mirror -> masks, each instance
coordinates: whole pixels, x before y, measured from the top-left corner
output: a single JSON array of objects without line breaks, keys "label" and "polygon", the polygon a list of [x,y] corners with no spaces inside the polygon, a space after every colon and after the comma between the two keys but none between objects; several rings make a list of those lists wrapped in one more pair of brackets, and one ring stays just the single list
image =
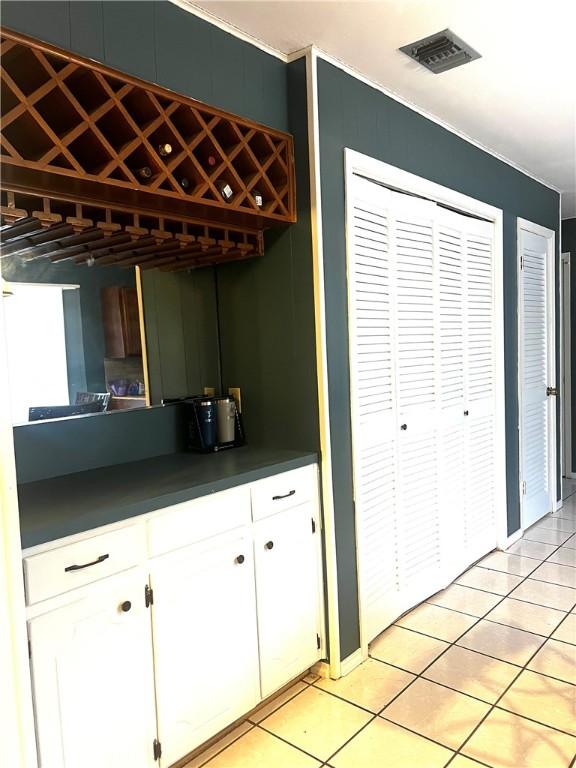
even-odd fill
[{"label": "mirror", "polygon": [[18,424],[47,419],[84,415],[113,410],[145,407],[148,403],[144,376],[139,309],[135,267],[101,266],[96,268],[68,261],[52,262],[47,259],[24,260],[16,256],[7,255],[2,258],[2,287],[7,340],[8,372],[13,423]]}]

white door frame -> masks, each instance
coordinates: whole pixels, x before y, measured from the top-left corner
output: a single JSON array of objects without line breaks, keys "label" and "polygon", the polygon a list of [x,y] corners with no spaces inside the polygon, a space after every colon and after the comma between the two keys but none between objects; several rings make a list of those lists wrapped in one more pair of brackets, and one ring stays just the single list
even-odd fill
[{"label": "white door frame", "polygon": [[[352,176],[357,173],[402,191],[406,191],[445,204],[458,210],[478,216],[494,223],[494,242],[495,329],[502,329],[501,333],[496,332],[495,350],[495,392],[496,396],[495,411],[495,464],[498,474],[495,480],[495,494],[497,509],[497,532],[495,544],[500,548],[505,548],[508,538],[507,523],[505,405],[503,286],[503,213],[500,209],[371,157],[345,148],[345,189],[349,189]],[[362,618],[360,558],[361,550],[357,549],[357,570],[360,619],[361,658],[368,658],[368,640],[365,636]],[[352,234],[350,200],[346,194],[346,252],[350,252]],[[357,518],[355,522],[357,548],[361,540]],[[354,426],[352,422],[352,449],[354,453]],[[351,404],[355,396],[351,390]]]},{"label": "white door frame", "polygon": [[576,474],[572,470],[572,409],[571,386],[571,268],[570,253],[562,253],[561,258],[561,266],[562,272],[560,297],[561,327],[562,340],[561,349],[561,381],[562,385],[561,400],[562,417],[561,421],[562,429],[562,476],[568,478],[576,479]]},{"label": "white door frame", "polygon": [[[519,482],[521,526],[525,530],[524,517],[523,490],[522,411],[523,331],[522,275],[521,264],[521,232],[526,231],[544,237],[547,243],[546,277],[547,281],[547,347],[549,351],[548,359],[547,386],[556,387],[556,298],[555,231],[521,218],[517,218],[517,281],[518,365],[518,386]],[[557,428],[556,424],[557,412],[557,397],[550,397],[549,424],[548,466],[549,476],[553,480],[550,484],[550,511],[555,511],[559,506],[557,498],[557,451],[556,446]]]},{"label": "white door frame", "polygon": [[[0,628],[0,681],[0,740],[6,764],[18,768],[32,768],[37,766],[36,747],[33,718],[30,670],[27,643],[26,619],[22,569],[22,561],[12,422],[7,377],[7,363],[3,297],[0,293]],[[0,264],[0,286],[2,281]]]}]

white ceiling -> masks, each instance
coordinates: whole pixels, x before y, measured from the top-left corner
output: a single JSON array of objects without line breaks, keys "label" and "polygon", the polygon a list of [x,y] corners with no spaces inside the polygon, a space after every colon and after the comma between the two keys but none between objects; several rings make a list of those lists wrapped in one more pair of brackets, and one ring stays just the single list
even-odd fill
[{"label": "white ceiling", "polygon": [[[576,216],[576,75],[575,58],[576,2],[569,0],[428,0],[333,1],[217,0],[175,0],[178,4],[210,14],[285,55],[313,45],[357,71],[365,77],[396,94],[534,176],[562,192],[562,217]],[[448,27],[483,55],[480,60],[435,76],[398,51],[399,47]]]}]

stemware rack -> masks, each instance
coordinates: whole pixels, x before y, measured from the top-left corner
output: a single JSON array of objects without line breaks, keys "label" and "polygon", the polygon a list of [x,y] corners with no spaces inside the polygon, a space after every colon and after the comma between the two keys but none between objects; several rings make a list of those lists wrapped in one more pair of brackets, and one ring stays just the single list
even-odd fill
[{"label": "stemware rack", "polygon": [[[217,226],[232,226],[257,230],[296,221],[293,141],[290,135],[244,119],[11,31],[3,30],[0,37],[2,130],[0,152],[3,179],[10,190],[73,199],[81,203],[102,203],[173,216],[193,217]],[[234,194],[226,203],[219,188],[226,183]],[[159,151],[160,145],[170,144],[172,151],[164,157]],[[150,178],[141,178],[138,171],[150,168]]]},{"label": "stemware rack", "polygon": [[56,262],[66,261],[89,266],[119,266],[175,272],[226,262],[237,261],[263,255],[263,237],[261,231],[218,226],[190,218],[144,213],[138,210],[94,204],[82,204],[75,201],[4,190],[0,193],[0,211],[2,247],[2,258],[17,257],[23,264],[41,258]]}]

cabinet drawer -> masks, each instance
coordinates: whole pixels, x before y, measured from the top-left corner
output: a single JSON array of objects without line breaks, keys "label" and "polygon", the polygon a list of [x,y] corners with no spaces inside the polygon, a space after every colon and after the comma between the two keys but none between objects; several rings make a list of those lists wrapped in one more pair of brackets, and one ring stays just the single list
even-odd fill
[{"label": "cabinet drawer", "polygon": [[148,549],[151,557],[175,550],[202,540],[250,523],[250,493],[247,485],[232,489],[172,506],[158,513],[148,521]]},{"label": "cabinet drawer", "polygon": [[317,490],[317,465],[311,465],[272,476],[254,483],[251,490],[252,512],[252,517],[254,521],[262,519],[281,511],[301,504],[316,498]]},{"label": "cabinet drawer", "polygon": [[134,566],[146,559],[146,538],[144,525],[140,524],[101,534],[56,548],[24,559],[24,570],[27,604],[30,605],[101,579]]}]

